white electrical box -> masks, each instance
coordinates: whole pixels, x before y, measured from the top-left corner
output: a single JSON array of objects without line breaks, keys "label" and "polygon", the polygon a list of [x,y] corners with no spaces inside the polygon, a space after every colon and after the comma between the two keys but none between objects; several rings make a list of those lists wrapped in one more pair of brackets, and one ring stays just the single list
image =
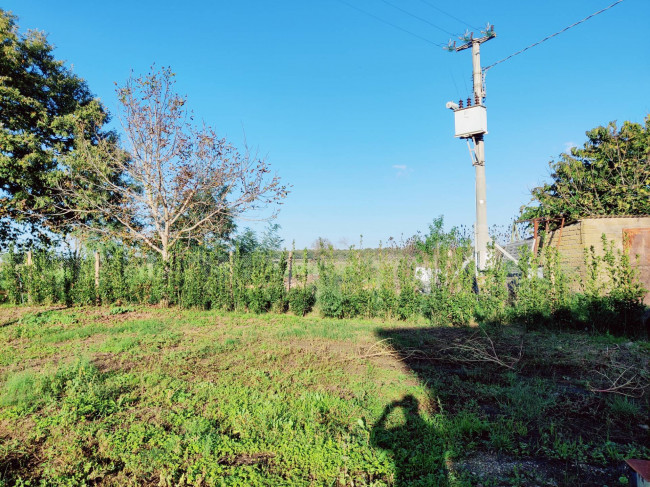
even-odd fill
[{"label": "white electrical box", "polygon": [[487,133],[487,122],[486,107],[480,105],[465,108],[461,108],[454,111],[455,121],[455,137],[464,138],[470,137],[474,135]]}]

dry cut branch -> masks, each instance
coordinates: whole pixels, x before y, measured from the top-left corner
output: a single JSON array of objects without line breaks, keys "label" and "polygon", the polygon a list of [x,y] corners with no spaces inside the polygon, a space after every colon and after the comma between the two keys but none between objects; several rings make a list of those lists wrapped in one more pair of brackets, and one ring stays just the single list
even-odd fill
[{"label": "dry cut branch", "polygon": [[646,390],[650,385],[647,375],[642,373],[634,366],[626,366],[615,362],[607,366],[604,371],[595,371],[598,376],[600,376],[603,386],[599,388],[593,387],[588,388],[593,392],[600,393],[611,393],[631,397],[643,397]]},{"label": "dry cut branch", "polygon": [[461,362],[481,362],[492,363],[513,371],[523,356],[523,337],[520,339],[519,344],[514,355],[498,351],[493,340],[485,330],[481,329],[482,334],[475,334],[467,339],[462,343],[458,343],[445,349],[451,358]]}]

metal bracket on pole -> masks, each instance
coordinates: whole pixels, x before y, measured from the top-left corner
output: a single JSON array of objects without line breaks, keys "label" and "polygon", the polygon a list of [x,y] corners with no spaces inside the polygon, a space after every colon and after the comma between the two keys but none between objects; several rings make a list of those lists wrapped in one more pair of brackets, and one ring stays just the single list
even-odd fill
[{"label": "metal bracket on pole", "polygon": [[484,165],[484,161],[480,160],[479,156],[477,152],[477,140],[482,140],[482,136],[479,138],[475,137],[471,137],[471,139],[473,146],[470,143],[470,137],[465,138],[466,142],[467,142],[468,148],[472,162],[472,165],[475,166],[479,165],[482,166]]},{"label": "metal bracket on pole", "polygon": [[470,157],[472,161],[472,165],[477,165],[478,163],[478,159],[476,153],[476,147],[474,142],[474,147],[471,146],[470,142],[470,138],[466,138],[465,140],[466,140],[468,146],[469,154],[470,152]]},{"label": "metal bracket on pole", "polygon": [[518,260],[514,257],[502,247],[494,241],[494,247],[499,251],[507,258],[516,264],[518,264]]}]

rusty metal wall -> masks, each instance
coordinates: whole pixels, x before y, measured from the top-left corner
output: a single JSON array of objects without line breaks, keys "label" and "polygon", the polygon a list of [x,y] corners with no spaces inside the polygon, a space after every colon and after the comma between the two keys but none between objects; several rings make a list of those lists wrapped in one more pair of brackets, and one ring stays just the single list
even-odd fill
[{"label": "rusty metal wall", "polygon": [[[623,230],[624,244],[627,250],[629,250],[631,259],[634,267],[638,269],[640,280],[646,289],[650,290],[650,228],[633,228]],[[645,304],[650,306],[650,292],[647,292],[645,299]]]}]

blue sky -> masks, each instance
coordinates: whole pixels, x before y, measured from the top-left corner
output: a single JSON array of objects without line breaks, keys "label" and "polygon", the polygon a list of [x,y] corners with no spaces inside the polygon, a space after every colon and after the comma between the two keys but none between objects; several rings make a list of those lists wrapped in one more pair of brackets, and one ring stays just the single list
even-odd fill
[{"label": "blue sky", "polygon": [[[309,246],[320,235],[340,246],[358,243],[361,233],[367,246],[425,229],[435,216],[444,215],[447,225],[470,226],[474,219],[474,173],[465,143],[453,137],[453,114],[444,107],[447,101],[467,97],[471,89],[471,62],[469,51],[450,53],[348,6],[340,0],[265,0],[159,2],[150,0],[98,2],[31,0],[4,0],[2,7],[18,15],[21,29],[34,28],[47,32],[57,57],[68,62],[112,112],[117,108],[114,82],[123,83],[131,72],[146,74],[151,64],[171,66],[177,74],[177,87],[197,116],[239,145],[245,138],[293,188],[277,219],[286,245]],[[486,140],[487,203],[489,224],[507,225],[529,199],[529,190],[548,178],[548,162],[570,146],[583,144],[586,130],[613,120],[642,122],[650,112],[650,50],[646,37],[650,11],[649,0],[626,0],[610,10],[490,70],[487,76],[488,133]],[[482,64],[486,66],[606,6],[615,0],[445,2],[434,0],[344,0],[354,6],[435,43],[446,44],[450,36],[442,30],[461,34],[468,26],[431,7],[435,6],[473,26],[493,23],[498,37],[482,46]],[[426,23],[395,9],[389,2],[423,19]]]}]

